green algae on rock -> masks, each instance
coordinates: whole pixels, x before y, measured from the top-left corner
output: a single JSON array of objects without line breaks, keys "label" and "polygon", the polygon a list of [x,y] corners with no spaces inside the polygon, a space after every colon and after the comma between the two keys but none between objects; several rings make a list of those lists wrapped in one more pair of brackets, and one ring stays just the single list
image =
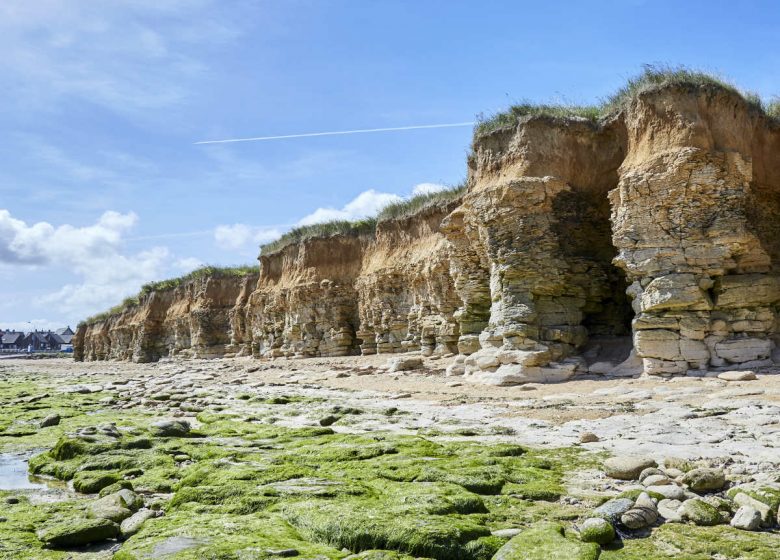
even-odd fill
[{"label": "green algae on rock", "polygon": [[47,545],[54,547],[67,547],[83,545],[116,537],[119,533],[119,526],[111,520],[100,518],[91,519],[67,518],[46,525],[36,533],[38,538]]},{"label": "green algae on rock", "polygon": [[600,548],[598,544],[580,542],[567,537],[564,532],[564,528],[560,524],[542,522],[534,525],[514,537],[498,551],[492,560],[549,560],[553,559],[580,560],[598,560],[600,553]]}]

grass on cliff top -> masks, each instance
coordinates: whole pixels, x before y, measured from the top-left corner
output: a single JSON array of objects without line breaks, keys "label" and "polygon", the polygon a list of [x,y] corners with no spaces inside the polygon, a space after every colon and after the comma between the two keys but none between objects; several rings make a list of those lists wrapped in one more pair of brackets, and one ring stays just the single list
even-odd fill
[{"label": "grass on cliff top", "polygon": [[191,280],[208,276],[218,278],[247,276],[257,272],[257,265],[245,265],[229,267],[206,265],[179,277],[148,283],[142,286],[138,294],[125,298],[122,302],[108,310],[92,316],[84,320],[79,325],[90,325],[104,320],[112,315],[120,313],[127,309],[138,305],[143,297],[153,292],[173,289]]},{"label": "grass on cliff top", "polygon": [[584,118],[594,122],[617,112],[624,108],[631,100],[643,93],[671,86],[695,89],[706,87],[713,87],[723,89],[739,95],[753,108],[773,118],[780,118],[780,100],[765,104],[759,95],[741,90],[731,83],[713,74],[681,66],[657,65],[644,65],[641,73],[628,80],[624,86],[611,95],[594,105],[544,104],[525,102],[512,106],[505,111],[488,116],[478,116],[479,121],[475,128],[475,135],[479,136],[505,127],[516,126],[520,119],[530,115],[557,118]]},{"label": "grass on cliff top", "polygon": [[462,196],[466,187],[463,183],[454,187],[435,192],[423,193],[386,206],[375,216],[356,221],[339,220],[296,227],[283,235],[277,240],[261,246],[261,255],[266,256],[277,252],[288,246],[316,238],[325,238],[339,235],[352,236],[368,235],[373,236],[378,222],[394,219],[408,218],[424,210],[437,205],[448,203]]},{"label": "grass on cliff top", "polygon": [[457,186],[439,191],[419,194],[410,198],[394,203],[389,204],[382,209],[377,216],[377,221],[381,222],[386,220],[408,218],[426,209],[436,206],[445,205],[460,198],[465,192],[467,183],[463,182]]},{"label": "grass on cliff top", "polygon": [[325,238],[339,235],[348,236],[373,235],[376,224],[376,218],[366,218],[358,221],[339,220],[296,227],[284,234],[277,240],[261,246],[261,255],[265,256],[279,251],[288,246],[315,238]]}]

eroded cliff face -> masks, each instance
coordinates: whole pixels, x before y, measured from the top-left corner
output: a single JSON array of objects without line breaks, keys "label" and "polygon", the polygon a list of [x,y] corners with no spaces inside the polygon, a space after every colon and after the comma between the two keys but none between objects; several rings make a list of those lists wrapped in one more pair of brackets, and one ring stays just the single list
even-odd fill
[{"label": "eroded cliff face", "polygon": [[456,353],[460,327],[454,315],[461,304],[450,273],[451,261],[451,247],[440,228],[443,220],[458,204],[458,200],[428,207],[412,217],[382,221],[377,226],[376,239],[365,248],[360,274],[356,282],[360,325],[358,333],[363,354],[388,353],[421,350],[424,355]]},{"label": "eroded cliff face", "polygon": [[407,217],[380,221],[374,233],[309,239],[260,258],[259,275],[223,285],[184,286],[169,294],[153,294],[146,302],[78,332],[76,355],[88,359],[152,359],[175,353],[206,356],[234,353],[266,357],[301,357],[406,352],[462,354],[448,372],[476,381],[503,384],[565,380],[577,374],[683,374],[703,369],[752,367],[770,363],[778,334],[780,291],[780,127],[736,94],[723,88],[670,86],[641,92],[610,117],[596,122],[580,118],[524,117],[515,125],[477,136],[468,163],[468,187],[461,199],[430,205]]},{"label": "eroded cliff face", "polygon": [[778,261],[778,159],[777,131],[738,96],[724,90],[691,91],[673,89],[641,95],[634,100],[625,115],[628,155],[621,165],[619,186],[610,193],[614,243],[619,252],[614,262],[626,272],[635,313],[634,344],[647,373],[683,373],[689,370],[732,365],[751,367],[768,363],[774,347],[780,286],[777,269]]},{"label": "eroded cliff face", "polygon": [[89,325],[80,325],[75,337],[74,354],[75,359],[94,360],[114,359],[141,362],[155,361],[163,357],[176,355],[207,358],[225,355],[231,341],[230,313],[241,293],[242,283],[249,278],[229,277],[207,277],[192,279],[172,289],[152,292],[141,299],[138,304],[127,308],[120,313]]},{"label": "eroded cliff face", "polygon": [[453,267],[460,296],[463,300],[460,351],[473,354],[464,360],[469,372],[487,382],[504,383],[567,379],[582,365],[581,360],[569,358],[586,343],[589,334],[626,334],[627,326],[624,278],[610,263],[614,253],[610,240],[608,192],[617,182],[617,169],[624,157],[624,143],[619,121],[601,127],[585,120],[530,117],[513,130],[501,130],[477,140],[469,164],[470,187],[462,206],[448,218],[447,233],[454,246]]},{"label": "eroded cliff face", "polygon": [[288,246],[273,254],[260,257],[260,277],[255,291],[251,294],[245,307],[245,312],[251,331],[251,346],[254,355],[265,357],[289,356],[293,357],[342,356],[357,353],[359,344],[356,334],[359,322],[357,296],[354,284],[360,270],[363,248],[370,240],[364,236],[335,236],[327,238],[316,238]]}]

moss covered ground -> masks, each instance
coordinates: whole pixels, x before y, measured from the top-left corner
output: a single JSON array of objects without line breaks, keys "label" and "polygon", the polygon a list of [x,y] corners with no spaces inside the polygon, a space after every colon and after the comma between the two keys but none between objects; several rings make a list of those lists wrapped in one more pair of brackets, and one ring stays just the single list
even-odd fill
[{"label": "moss covered ground", "polygon": [[[30,473],[70,485],[56,500],[46,500],[29,490],[0,490],[0,558],[93,559],[137,560],[148,558],[235,560],[274,558],[295,554],[297,558],[320,559],[363,558],[367,560],[455,559],[489,560],[509,539],[492,533],[504,529],[524,529],[544,523],[558,523],[566,532],[553,535],[557,543],[578,551],[575,524],[590,513],[598,498],[567,499],[567,480],[573,471],[598,468],[602,457],[573,448],[538,450],[513,444],[480,441],[479,437],[440,435],[432,431],[409,435],[379,431],[357,434],[335,432],[330,426],[284,427],[270,423],[265,415],[205,410],[192,419],[193,428],[186,437],[153,437],[150,427],[160,415],[142,406],[123,411],[106,406],[104,392],[56,393],[34,374],[0,382],[0,404],[4,412],[0,426],[0,453],[28,453]],[[627,539],[602,551],[601,559],[677,558],[766,560],[777,557],[778,536],[773,533],[743,533],[727,526],[701,527],[668,524],[653,530],[649,538]],[[132,538],[111,544],[116,550],[45,548],[37,532],[54,532],[64,525],[83,523],[90,518],[89,504],[102,494],[129,486],[144,497],[147,506],[162,510],[165,514],[148,520]],[[39,429],[40,420],[56,411],[62,418],[59,425]],[[238,399],[246,406],[276,407],[266,399]],[[333,413],[358,420],[364,411],[340,409]],[[290,397],[284,408],[311,405],[306,399]],[[6,504],[7,497],[17,497],[20,503]]]}]

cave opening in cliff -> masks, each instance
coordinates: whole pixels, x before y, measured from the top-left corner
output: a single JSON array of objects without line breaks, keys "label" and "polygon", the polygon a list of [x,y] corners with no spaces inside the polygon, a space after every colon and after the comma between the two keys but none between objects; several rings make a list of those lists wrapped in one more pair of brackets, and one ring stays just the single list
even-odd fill
[{"label": "cave opening in cliff", "polygon": [[618,251],[613,244],[609,202],[607,193],[611,184],[595,189],[572,189],[558,195],[554,204],[557,234],[562,241],[561,248],[572,269],[572,282],[577,285],[580,294],[584,294],[585,304],[581,309],[582,316],[581,325],[587,329],[588,338],[581,350],[588,359],[618,363],[627,358],[632,347],[631,334],[631,324],[634,314],[630,300],[626,294],[627,282],[624,271],[612,263]]}]

